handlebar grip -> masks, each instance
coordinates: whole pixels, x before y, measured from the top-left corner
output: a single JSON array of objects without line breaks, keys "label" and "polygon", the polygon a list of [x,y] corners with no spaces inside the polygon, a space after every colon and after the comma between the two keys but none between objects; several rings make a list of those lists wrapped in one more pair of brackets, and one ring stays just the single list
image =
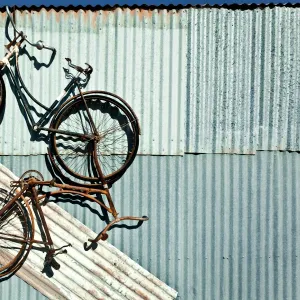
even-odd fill
[{"label": "handlebar grip", "polygon": [[47,46],[45,44],[43,48],[50,50],[54,52],[56,52],[56,49],[53,47]]}]

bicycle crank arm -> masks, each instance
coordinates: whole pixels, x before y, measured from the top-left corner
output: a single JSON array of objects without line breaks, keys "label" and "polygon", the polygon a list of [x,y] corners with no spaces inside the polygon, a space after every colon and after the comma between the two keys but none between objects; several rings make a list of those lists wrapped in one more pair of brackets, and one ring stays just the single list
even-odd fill
[{"label": "bicycle crank arm", "polygon": [[28,243],[28,245],[31,241],[26,240],[18,238],[15,238],[11,237],[13,238],[6,237],[1,235],[0,238],[2,240],[6,240],[11,241],[13,242],[22,244],[23,243]]},{"label": "bicycle crank arm", "polygon": [[93,140],[97,138],[96,136],[92,135],[79,133],[66,131],[61,130],[57,129],[42,127],[37,127],[37,130],[41,130],[51,132],[59,133],[63,135],[78,137],[82,139],[83,140]]}]

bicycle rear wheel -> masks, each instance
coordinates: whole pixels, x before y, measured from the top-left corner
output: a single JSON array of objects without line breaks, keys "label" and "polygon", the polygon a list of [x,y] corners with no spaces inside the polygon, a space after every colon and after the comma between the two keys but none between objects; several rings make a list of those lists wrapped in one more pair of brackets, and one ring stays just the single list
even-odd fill
[{"label": "bicycle rear wheel", "polygon": [[[18,270],[27,257],[28,254],[32,246],[33,233],[30,212],[26,208],[27,203],[23,203],[20,199],[15,202],[13,206],[6,211],[0,218],[0,277],[7,276]],[[0,208],[1,210],[13,196],[13,194],[4,190],[0,190]]]},{"label": "bicycle rear wheel", "polygon": [[[120,178],[133,161],[137,152],[139,140],[138,120],[130,113],[126,107],[107,95],[103,94],[85,95],[85,100],[92,119],[99,134],[98,139],[76,137],[61,133],[53,133],[51,139],[52,152],[54,155],[54,163],[61,173],[71,181],[81,185],[90,186],[102,185],[100,175],[96,165],[99,164],[106,183],[111,184]],[[55,121],[50,127],[61,131],[74,132],[89,136],[94,136],[94,135],[84,102],[80,96],[64,107],[55,119]]]},{"label": "bicycle rear wheel", "polygon": [[6,91],[4,81],[2,76],[0,74],[0,112],[4,107],[6,96]]}]

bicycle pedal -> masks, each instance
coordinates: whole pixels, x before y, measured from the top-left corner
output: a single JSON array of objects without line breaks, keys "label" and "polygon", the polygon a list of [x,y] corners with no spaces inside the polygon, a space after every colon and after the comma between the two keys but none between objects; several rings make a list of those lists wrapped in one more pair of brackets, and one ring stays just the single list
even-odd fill
[{"label": "bicycle pedal", "polygon": [[59,270],[60,269],[60,265],[53,257],[50,263],[50,266],[54,268],[55,270]]},{"label": "bicycle pedal", "polygon": [[59,251],[52,256],[56,256],[60,254],[67,254],[67,252],[68,254],[67,249],[66,249]]}]

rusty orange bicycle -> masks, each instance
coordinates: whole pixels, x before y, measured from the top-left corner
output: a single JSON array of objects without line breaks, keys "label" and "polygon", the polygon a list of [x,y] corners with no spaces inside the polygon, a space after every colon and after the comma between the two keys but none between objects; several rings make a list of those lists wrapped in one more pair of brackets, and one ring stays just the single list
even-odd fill
[{"label": "rusty orange bicycle", "polygon": [[[33,244],[43,244],[46,248],[46,253],[45,264],[49,265],[55,269],[59,269],[59,264],[54,258],[58,254],[67,252],[64,248],[71,245],[67,244],[55,249],[46,221],[42,208],[47,202],[50,197],[57,197],[63,195],[75,195],[83,197],[88,200],[95,202],[113,216],[113,220],[107,224],[105,228],[93,239],[88,239],[92,243],[97,243],[100,239],[105,241],[108,237],[107,231],[115,224],[124,220],[147,221],[149,217],[137,217],[129,216],[119,217],[108,189],[99,189],[75,186],[73,185],[56,183],[55,180],[45,181],[41,173],[35,170],[25,171],[18,181],[11,181],[12,190],[10,192],[0,191],[0,278],[9,275],[17,271],[22,265],[26,259]],[[35,226],[33,209],[38,215],[45,233],[45,240],[36,240],[34,235],[35,231]],[[106,198],[108,205],[99,199],[98,195],[102,195]],[[44,186],[51,189],[47,191],[43,190]]]}]

